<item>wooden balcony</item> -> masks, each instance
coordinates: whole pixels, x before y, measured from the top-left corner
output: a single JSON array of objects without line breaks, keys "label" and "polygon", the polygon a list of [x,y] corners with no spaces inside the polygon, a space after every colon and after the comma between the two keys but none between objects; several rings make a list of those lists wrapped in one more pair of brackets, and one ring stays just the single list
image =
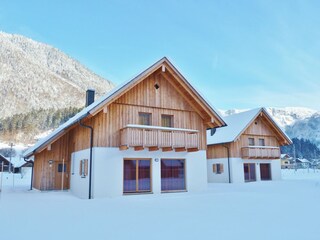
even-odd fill
[{"label": "wooden balcony", "polygon": [[242,157],[242,158],[249,159],[280,159],[280,149],[279,147],[263,146],[247,146],[249,147],[244,147],[241,149]]},{"label": "wooden balcony", "polygon": [[138,125],[127,125],[126,127],[120,130],[120,150],[126,150],[131,147],[132,147],[137,151],[147,148],[151,151],[158,151],[161,147],[162,151],[171,151],[175,150],[177,152],[186,151],[191,152],[199,150],[199,134],[197,130],[185,129],[171,128],[154,126]]}]

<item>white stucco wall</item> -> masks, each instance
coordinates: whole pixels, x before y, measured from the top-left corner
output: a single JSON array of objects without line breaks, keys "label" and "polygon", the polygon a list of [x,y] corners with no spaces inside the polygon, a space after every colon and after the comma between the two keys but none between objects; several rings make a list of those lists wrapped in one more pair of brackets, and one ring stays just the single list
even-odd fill
[{"label": "white stucco wall", "polygon": [[[213,159],[207,160],[207,172],[208,182],[211,183],[227,183],[229,182],[228,165],[228,159],[226,158],[221,158],[219,159]],[[213,170],[213,164],[223,164],[224,168],[224,171],[220,174],[214,173]]]},{"label": "white stucco wall", "polygon": [[[244,183],[244,172],[243,163],[255,163],[256,175],[256,180],[261,182],[260,169],[260,163],[269,163],[271,166],[271,176],[272,180],[281,180],[281,164],[280,159],[276,160],[246,160],[239,158],[230,158],[230,167],[231,183]],[[222,158],[220,159],[211,159],[207,160],[207,172],[208,182],[213,183],[228,183],[228,162],[227,158]],[[220,174],[213,173],[212,169],[212,165],[218,163],[224,163],[224,173]]]},{"label": "white stucco wall", "polygon": [[[88,197],[89,190],[88,189],[89,184],[89,180],[88,176],[84,178],[81,177],[79,173],[80,163],[80,161],[84,159],[88,159],[89,160],[90,153],[89,149],[79,151],[71,154],[71,167],[70,171],[71,171],[70,185],[70,189],[72,193],[80,198],[82,198],[87,199]],[[89,165],[88,167],[88,173],[89,171]]]},{"label": "white stucco wall", "polygon": [[[147,150],[139,151],[135,151],[132,149],[121,151],[117,148],[93,148],[93,172],[92,185],[93,189],[92,194],[93,198],[123,196],[123,159],[128,158],[151,158],[151,169],[152,191],[155,195],[161,193],[161,158],[185,159],[186,179],[186,185],[187,191],[193,192],[196,191],[201,191],[207,187],[207,178],[206,173],[207,169],[206,160],[206,151],[188,152],[182,152],[168,151],[170,152],[154,151],[151,152]],[[71,176],[71,191],[76,195],[82,198],[88,198],[88,177],[84,179],[79,176],[79,164],[81,159],[89,158],[89,149],[72,154],[73,158],[71,172],[74,165],[74,175]],[[154,160],[158,158],[158,163]]]}]

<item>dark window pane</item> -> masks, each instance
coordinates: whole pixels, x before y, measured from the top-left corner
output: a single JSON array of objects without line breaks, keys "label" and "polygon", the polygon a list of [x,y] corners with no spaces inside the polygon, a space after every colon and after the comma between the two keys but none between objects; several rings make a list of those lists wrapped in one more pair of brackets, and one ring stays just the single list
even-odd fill
[{"label": "dark window pane", "polygon": [[265,139],[259,139],[259,146],[265,146]]},{"label": "dark window pane", "polygon": [[150,171],[150,160],[139,160],[138,171],[138,190],[141,191],[150,191],[151,189]]},{"label": "dark window pane", "polygon": [[254,138],[249,138],[248,141],[249,146],[254,146],[255,145]]},{"label": "dark window pane", "polygon": [[171,115],[161,115],[161,126],[164,127],[173,127],[173,116]]},{"label": "dark window pane", "polygon": [[245,163],[244,166],[244,175],[245,181],[256,181],[255,164],[256,163]]},{"label": "dark window pane", "polygon": [[[59,163],[58,166],[58,172],[66,172],[66,165],[61,163]],[[64,170],[64,171],[61,170],[65,169]],[[64,167],[63,168],[63,166],[64,166]]]},{"label": "dark window pane", "polygon": [[151,115],[152,117],[151,113],[144,113],[140,112],[139,115],[139,125],[151,125]]},{"label": "dark window pane", "polygon": [[135,192],[136,190],[136,160],[125,160],[124,163],[124,192]]},{"label": "dark window pane", "polygon": [[166,159],[162,159],[161,162],[161,190],[163,191],[180,190],[184,190],[186,189],[185,184],[185,171],[184,160],[180,160],[172,159],[174,160]]},{"label": "dark window pane", "polygon": [[250,179],[251,181],[255,181],[256,179],[255,166],[254,162],[253,164],[249,164],[250,166]]}]

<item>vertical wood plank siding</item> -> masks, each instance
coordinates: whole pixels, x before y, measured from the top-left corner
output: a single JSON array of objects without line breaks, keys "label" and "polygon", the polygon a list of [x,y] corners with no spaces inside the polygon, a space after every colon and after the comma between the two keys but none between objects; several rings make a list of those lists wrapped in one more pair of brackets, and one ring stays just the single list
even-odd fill
[{"label": "vertical wood plank siding", "polygon": [[[177,88],[176,80],[165,78],[161,71],[157,71],[151,75],[121,96],[109,105],[105,107],[107,111],[102,110],[92,117],[83,121],[84,124],[93,126],[94,130],[94,147],[120,147],[120,129],[124,128],[127,124],[139,124],[139,112],[152,113],[152,125],[157,126],[161,126],[161,114],[173,115],[173,128],[179,128],[199,130],[199,150],[206,150],[206,130],[207,126],[204,119],[200,116],[195,107],[190,105],[194,100],[181,95],[181,92]],[[59,189],[60,179],[54,179],[55,175],[51,176],[48,160],[61,161],[64,159],[69,165],[67,170],[70,174],[70,163],[71,153],[77,151],[89,148],[90,138],[90,134],[89,130],[77,125],[67,130],[67,133],[54,142],[50,151],[45,149],[40,152],[35,154],[35,168],[34,187],[38,189],[51,189],[53,186]],[[151,139],[158,135],[147,135]],[[156,83],[159,87],[158,89],[154,88]]]},{"label": "vertical wood plank siding", "polygon": [[[280,145],[275,132],[271,130],[269,124],[265,121],[263,116],[259,116],[244,132],[240,137],[238,141],[226,144],[224,145],[230,147],[230,157],[240,158],[242,155],[242,148],[248,146],[248,138],[253,138],[257,146],[260,137],[261,138],[265,139],[265,145],[268,146],[279,147]],[[227,158],[227,149],[221,144],[214,145],[208,146],[207,151],[207,159],[222,158]]]}]

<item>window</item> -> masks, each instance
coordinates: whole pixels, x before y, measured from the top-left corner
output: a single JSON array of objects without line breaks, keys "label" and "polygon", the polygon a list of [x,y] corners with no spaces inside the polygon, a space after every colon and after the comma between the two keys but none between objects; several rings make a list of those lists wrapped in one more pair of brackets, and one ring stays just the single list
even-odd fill
[{"label": "window", "polygon": [[248,142],[249,146],[254,146],[255,144],[254,138],[248,138]]},{"label": "window", "polygon": [[161,126],[164,127],[168,127],[172,128],[173,126],[173,115],[161,115]]},{"label": "window", "polygon": [[179,191],[186,190],[185,177],[185,160],[183,159],[161,159],[161,191]]},{"label": "window", "polygon": [[218,174],[222,174],[224,171],[224,165],[219,163],[220,164],[214,164],[212,165],[213,171],[214,173]]},{"label": "window", "polygon": [[260,138],[259,141],[259,146],[265,146],[265,139]]},{"label": "window", "polygon": [[151,125],[151,115],[152,117],[151,113],[147,113],[139,112],[139,125]]},{"label": "window", "polygon": [[88,159],[84,159],[80,161],[79,174],[82,178],[85,178],[88,174]]},{"label": "window", "polygon": [[151,166],[150,159],[143,159],[139,160],[131,159],[125,159],[124,162],[124,173],[123,192],[125,193],[129,193],[150,192],[151,190]]},{"label": "window", "polygon": [[58,172],[61,173],[62,172],[66,172],[66,164],[60,163],[58,165]]}]

